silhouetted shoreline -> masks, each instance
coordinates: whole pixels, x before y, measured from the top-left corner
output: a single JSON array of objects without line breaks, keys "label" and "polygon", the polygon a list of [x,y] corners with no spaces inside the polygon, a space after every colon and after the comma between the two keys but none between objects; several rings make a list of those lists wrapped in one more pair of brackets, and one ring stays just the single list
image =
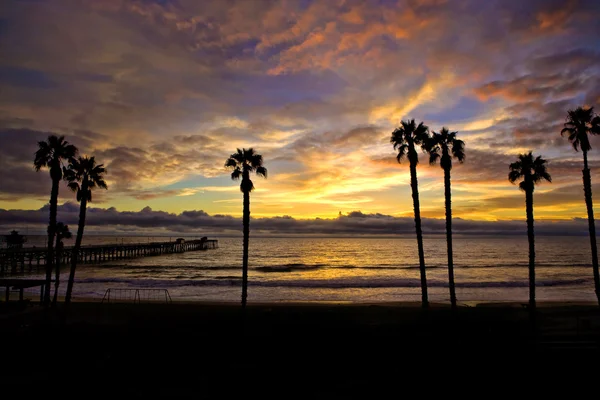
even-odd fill
[{"label": "silhouetted shoreline", "polygon": [[[538,304],[538,330],[531,330],[528,311],[519,303],[484,303],[470,307],[460,306],[453,312],[448,305],[433,303],[428,310],[421,310],[420,302],[367,304],[361,303],[247,303],[245,318],[238,303],[197,302],[174,302],[170,304],[104,304],[96,302],[72,302],[66,324],[62,319],[64,308],[60,302],[58,309],[27,307],[26,312],[2,313],[0,340],[12,344],[4,349],[7,362],[0,367],[6,393],[19,392],[31,379],[33,368],[48,348],[42,337],[51,341],[52,364],[47,368],[61,374],[69,370],[74,384],[83,393],[92,390],[97,397],[118,394],[203,396],[211,393],[220,397],[234,393],[279,394],[292,393],[306,396],[314,394],[356,395],[357,391],[367,393],[392,393],[400,376],[407,380],[418,376],[419,367],[433,368],[428,374],[436,374],[450,354],[460,354],[453,368],[444,374],[448,377],[460,377],[470,370],[469,376],[482,375],[490,382],[495,382],[494,369],[519,369],[523,365],[558,368],[554,372],[571,370],[570,364],[557,361],[568,354],[569,358],[594,359],[600,351],[600,316],[594,302],[583,304],[552,302]],[[53,374],[36,374],[36,385],[27,392],[43,391],[54,382]],[[239,360],[241,336],[247,340],[244,360]]]}]

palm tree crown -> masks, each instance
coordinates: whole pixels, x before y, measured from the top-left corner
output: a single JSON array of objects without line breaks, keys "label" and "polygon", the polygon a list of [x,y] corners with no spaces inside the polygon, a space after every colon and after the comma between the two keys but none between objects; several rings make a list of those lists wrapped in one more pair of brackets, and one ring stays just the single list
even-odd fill
[{"label": "palm tree crown", "polygon": [[240,185],[240,190],[243,192],[251,192],[254,188],[253,183],[249,177],[250,173],[253,172],[260,176],[267,177],[267,170],[263,165],[263,159],[261,155],[255,152],[253,148],[247,149],[237,149],[237,152],[232,154],[226,161],[225,166],[232,169],[231,178],[235,180],[242,178],[242,181]]},{"label": "palm tree crown", "polygon": [[73,236],[69,229],[68,225],[65,224],[61,222],[58,222],[56,226],[56,238],[57,244],[62,242],[63,239],[69,239]]},{"label": "palm tree crown", "polygon": [[514,183],[521,178],[524,180],[519,183],[520,189],[524,191],[534,190],[534,185],[544,180],[551,182],[551,177],[547,171],[546,161],[540,155],[534,159],[531,151],[527,154],[523,154],[519,155],[519,160],[509,165],[510,170],[508,178],[511,183]]},{"label": "palm tree crown", "polygon": [[441,168],[451,170],[452,166],[452,157],[456,158],[461,164],[465,159],[464,142],[456,138],[457,132],[454,131],[450,132],[445,126],[439,133],[433,132],[429,141],[427,144],[427,151],[430,156],[430,164],[435,164],[439,158],[440,159]]},{"label": "palm tree crown", "polygon": [[429,136],[429,128],[421,122],[417,126],[414,119],[410,120],[402,121],[400,126],[393,131],[390,141],[394,145],[394,150],[398,150],[397,159],[399,163],[407,156],[411,163],[418,164],[418,155],[415,149],[415,146],[422,146],[427,143]]},{"label": "palm tree crown", "polygon": [[62,160],[70,160],[74,158],[78,151],[76,147],[65,140],[64,136],[58,137],[54,135],[50,135],[46,141],[38,141],[38,147],[39,147],[35,154],[34,165],[36,171],[39,171],[41,168],[46,167],[50,168],[50,173],[53,179],[62,180]]},{"label": "palm tree crown", "polygon": [[561,135],[568,134],[568,138],[577,152],[580,147],[583,152],[591,151],[591,145],[588,137],[588,133],[595,135],[600,134],[600,116],[595,115],[593,107],[585,108],[579,107],[574,110],[569,110],[564,127],[561,131]]},{"label": "palm tree crown", "polygon": [[107,189],[107,185],[103,178],[103,174],[107,172],[103,164],[96,165],[95,157],[87,157],[87,156],[71,160],[69,167],[65,171],[65,179],[69,181],[68,185],[70,189],[76,192],[77,201],[81,201],[84,197],[86,201],[92,201],[92,189],[96,187],[104,189]]}]

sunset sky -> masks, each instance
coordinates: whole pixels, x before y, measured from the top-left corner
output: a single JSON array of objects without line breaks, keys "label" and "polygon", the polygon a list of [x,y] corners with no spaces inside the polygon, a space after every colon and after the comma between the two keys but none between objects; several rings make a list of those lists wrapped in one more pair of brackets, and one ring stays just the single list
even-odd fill
[{"label": "sunset sky", "polygon": [[[176,0],[168,1],[89,0],[5,1],[0,3],[0,209],[4,212],[0,225],[20,226],[14,215],[42,208],[49,198],[50,180],[47,171],[36,173],[32,164],[36,143],[50,133],[63,134],[85,154],[93,155],[107,166],[109,191],[96,193],[92,207],[133,212],[156,210],[172,214],[192,211],[238,217],[243,213],[239,183],[232,182],[223,164],[236,147],[255,147],[264,157],[269,179],[256,178],[251,207],[253,217],[291,216],[295,219],[333,218],[356,211],[388,217],[412,217],[408,164],[398,164],[388,138],[401,119],[415,118],[437,131],[446,125],[466,142],[466,163],[452,170],[454,215],[469,221],[524,220],[524,195],[507,181],[508,165],[519,153],[532,150],[548,159],[553,183],[540,185],[535,192],[535,213],[538,220],[568,219],[586,217],[581,178],[582,158],[559,133],[568,109],[581,105],[600,105],[600,2],[593,0],[454,0],[208,1]],[[423,217],[444,218],[443,172],[422,156],[418,172]],[[599,141],[592,141],[591,166],[595,192],[600,196]],[[75,201],[74,195],[63,188],[58,202]]]}]

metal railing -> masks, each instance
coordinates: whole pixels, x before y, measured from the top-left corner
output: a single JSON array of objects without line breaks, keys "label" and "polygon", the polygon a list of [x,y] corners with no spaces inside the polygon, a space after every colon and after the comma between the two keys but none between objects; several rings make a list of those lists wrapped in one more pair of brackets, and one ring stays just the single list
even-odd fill
[{"label": "metal railing", "polygon": [[171,303],[172,301],[171,297],[167,289],[146,289],[124,288],[108,288],[105,293],[102,300],[102,303],[128,303],[157,302]]}]

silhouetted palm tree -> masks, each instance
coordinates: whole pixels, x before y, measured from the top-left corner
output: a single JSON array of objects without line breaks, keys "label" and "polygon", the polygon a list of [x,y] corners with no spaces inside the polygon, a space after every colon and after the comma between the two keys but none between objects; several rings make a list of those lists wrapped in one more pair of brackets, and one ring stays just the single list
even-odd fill
[{"label": "silhouetted palm tree", "polygon": [[56,258],[55,281],[55,287],[53,301],[53,307],[57,302],[58,292],[60,277],[60,272],[61,262],[63,254],[63,250],[64,246],[63,239],[71,239],[72,235],[67,225],[63,224],[62,222],[58,222],[56,226]]},{"label": "silhouetted palm tree", "polygon": [[392,134],[390,141],[398,151],[397,160],[399,163],[407,156],[410,166],[411,184],[414,212],[414,216],[418,247],[422,296],[422,304],[425,309],[429,306],[428,297],[422,234],[419,199],[417,173],[418,155],[416,150],[416,146],[420,146],[424,150],[429,139],[429,129],[422,122],[417,126],[413,118],[411,121],[401,121],[401,126],[395,129]]},{"label": "silhouetted palm tree", "polygon": [[456,158],[461,163],[465,160],[464,142],[456,138],[457,132],[450,132],[445,126],[439,133],[433,132],[427,148],[430,158],[430,164],[435,164],[440,158],[440,164],[444,172],[445,202],[446,229],[449,285],[450,296],[452,308],[455,309],[457,305],[454,277],[453,264],[452,225],[451,192],[451,183],[450,172],[452,168],[452,157]]},{"label": "silhouetted palm tree", "polygon": [[241,179],[240,189],[243,193],[243,263],[242,294],[241,299],[242,305],[245,309],[247,298],[248,272],[248,254],[249,232],[250,206],[250,193],[254,188],[253,182],[250,179],[250,173],[253,172],[260,176],[267,177],[267,170],[263,165],[263,159],[261,155],[255,152],[253,148],[238,150],[228,158],[225,164],[226,167],[232,169],[231,178],[234,180]]},{"label": "silhouetted palm tree", "polygon": [[71,299],[77,261],[84,231],[85,223],[87,202],[92,202],[92,190],[97,187],[103,189],[107,189],[107,185],[103,178],[106,170],[102,164],[96,165],[95,157],[80,157],[77,159],[73,159],[68,167],[65,171],[65,178],[68,182],[69,188],[75,192],[77,200],[80,204],[80,209],[77,234],[76,239],[71,258],[71,264],[66,295],[65,299],[65,303],[69,303]]},{"label": "silhouetted palm tree", "polygon": [[522,178],[523,179],[519,184],[519,188],[525,192],[526,197],[527,230],[529,246],[529,305],[532,317],[536,305],[535,300],[535,252],[534,229],[533,202],[533,194],[535,186],[543,180],[551,181],[551,177],[548,173],[546,167],[546,161],[540,156],[534,158],[531,152],[527,154],[520,154],[517,161],[509,165],[510,171],[508,175],[508,180],[513,183]]},{"label": "silhouetted palm tree", "polygon": [[47,140],[38,142],[38,149],[35,154],[34,165],[37,172],[44,167],[48,167],[52,181],[52,186],[50,200],[50,213],[48,229],[48,253],[46,261],[46,278],[44,303],[49,305],[50,299],[50,286],[52,270],[52,264],[54,260],[54,241],[57,213],[57,206],[59,190],[59,184],[63,176],[63,161],[68,161],[74,157],[78,151],[76,147],[68,143],[63,136],[58,137],[54,135],[50,135]]},{"label": "silhouetted palm tree", "polygon": [[591,149],[588,134],[596,135],[600,134],[600,117],[594,114],[593,107],[587,108],[578,107],[574,110],[569,110],[564,127],[561,131],[561,136],[568,132],[568,138],[576,152],[580,148],[582,149],[584,165],[583,172],[584,194],[588,217],[588,224],[592,255],[593,272],[596,296],[600,306],[600,279],[597,250],[595,226],[592,197],[591,175],[588,167],[587,154]]}]

